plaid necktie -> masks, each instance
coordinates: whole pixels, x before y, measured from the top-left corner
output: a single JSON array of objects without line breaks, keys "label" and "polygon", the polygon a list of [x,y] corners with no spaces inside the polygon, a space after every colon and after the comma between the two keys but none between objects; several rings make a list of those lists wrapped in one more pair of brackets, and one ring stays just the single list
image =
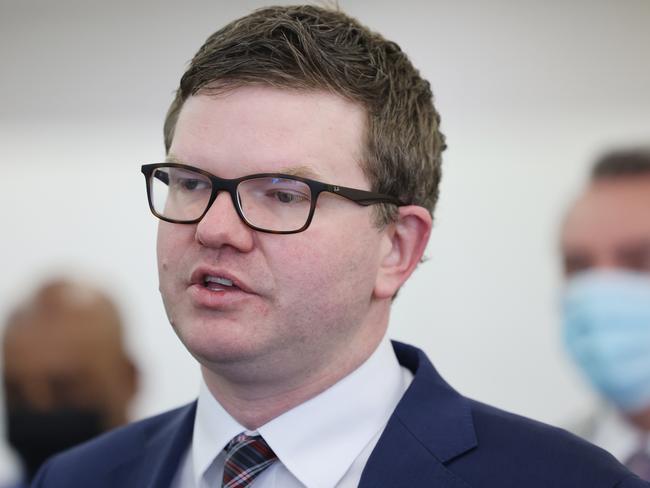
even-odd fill
[{"label": "plaid necktie", "polygon": [[274,462],[278,458],[262,437],[258,435],[250,436],[242,433],[231,440],[225,449],[227,453],[224,468],[222,484],[222,488],[244,488],[249,486],[255,478]]}]

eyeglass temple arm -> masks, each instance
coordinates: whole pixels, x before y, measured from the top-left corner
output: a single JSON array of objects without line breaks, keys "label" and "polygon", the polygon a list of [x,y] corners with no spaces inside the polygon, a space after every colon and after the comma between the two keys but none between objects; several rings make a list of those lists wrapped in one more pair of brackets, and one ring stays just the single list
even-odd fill
[{"label": "eyeglass temple arm", "polygon": [[327,191],[339,195],[355,202],[360,205],[366,206],[378,203],[391,203],[400,206],[405,204],[398,199],[389,195],[361,190],[333,185],[328,185]]}]

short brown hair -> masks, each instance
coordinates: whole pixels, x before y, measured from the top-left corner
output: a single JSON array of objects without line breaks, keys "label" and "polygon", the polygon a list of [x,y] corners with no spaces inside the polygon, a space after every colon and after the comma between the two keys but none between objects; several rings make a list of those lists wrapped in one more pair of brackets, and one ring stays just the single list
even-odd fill
[{"label": "short brown hair", "polygon": [[[405,203],[423,206],[432,214],[438,197],[441,174],[441,154],[445,147],[445,138],[439,130],[440,117],[435,108],[429,83],[423,79],[397,44],[387,40],[340,11],[305,5],[263,8],[232,22],[210,36],[194,57],[182,78],[174,100],[169,109],[164,125],[165,147],[169,151],[179,113],[186,99],[199,92],[217,92],[252,84],[263,84],[281,88],[329,91],[360,104],[366,109],[368,117],[364,155],[363,170],[375,191],[395,196]],[[396,208],[389,206],[380,210],[379,225],[395,219]]]},{"label": "short brown hair", "polygon": [[650,147],[643,147],[623,149],[612,151],[600,157],[592,168],[591,177],[591,181],[599,181],[604,179],[608,179],[625,177],[650,176]]}]

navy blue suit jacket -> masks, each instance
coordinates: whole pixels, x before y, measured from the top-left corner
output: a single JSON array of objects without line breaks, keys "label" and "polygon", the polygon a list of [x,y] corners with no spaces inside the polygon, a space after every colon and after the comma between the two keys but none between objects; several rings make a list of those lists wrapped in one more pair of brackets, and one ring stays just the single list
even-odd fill
[{"label": "navy blue suit jacket", "polygon": [[[464,397],[449,386],[438,374],[423,352],[411,346],[394,343],[399,362],[414,373],[414,379],[389,421],[366,465],[359,486],[363,488],[387,487],[489,488],[629,488],[650,486],[630,473],[609,454],[562,430],[502,411]],[[168,487],[191,440],[196,403],[123,427],[55,457],[45,464],[33,482],[33,487],[72,488],[159,488]]]}]

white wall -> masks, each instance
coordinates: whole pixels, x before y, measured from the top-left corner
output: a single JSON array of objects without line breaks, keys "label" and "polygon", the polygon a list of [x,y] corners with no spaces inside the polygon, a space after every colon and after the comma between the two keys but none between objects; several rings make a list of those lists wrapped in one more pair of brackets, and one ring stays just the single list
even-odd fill
[{"label": "white wall", "polygon": [[[464,394],[549,422],[559,422],[587,408],[591,395],[565,357],[559,343],[556,304],[559,282],[555,242],[559,217],[582,180],[591,157],[612,144],[647,141],[650,134],[649,4],[648,0],[547,2],[508,0],[481,2],[447,0],[359,1],[341,1],[342,8],[400,44],[432,84],[448,140],[441,200],[426,263],[420,268],[396,301],[391,330],[392,336],[420,345],[429,353],[444,376]],[[184,66],[205,38],[224,23],[269,2],[196,0],[169,1],[0,0],[0,218],[1,226],[0,321],[14,303],[44,277],[59,272],[89,277],[117,297],[128,323],[130,345],[143,371],[142,391],[132,413],[138,418],[186,402],[196,394],[198,368],[169,329],[157,290],[154,248],[156,222],[148,212],[139,164],[162,159],[162,120]],[[8,454],[0,450],[0,479],[13,468]]]}]

